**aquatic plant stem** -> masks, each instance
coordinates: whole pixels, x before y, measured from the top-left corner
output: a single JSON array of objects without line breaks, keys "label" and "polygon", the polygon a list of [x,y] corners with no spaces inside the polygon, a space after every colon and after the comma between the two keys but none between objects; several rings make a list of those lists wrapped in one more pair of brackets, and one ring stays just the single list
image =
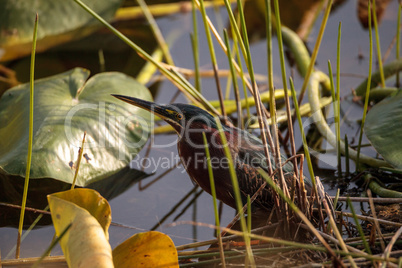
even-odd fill
[{"label": "aquatic plant stem", "polygon": [[[329,219],[329,224],[331,227],[334,233],[335,237],[336,237],[341,248],[344,252],[349,252],[348,248],[343,239],[342,236],[337,227],[331,212],[327,202],[327,200],[323,199],[322,201]],[[351,256],[347,256],[347,258],[350,263],[352,267],[357,268],[356,264]]]},{"label": "aquatic plant stem", "polygon": [[173,83],[188,97],[192,97],[194,99],[198,102],[203,104],[208,110],[217,115],[219,114],[217,110],[213,107],[210,104],[194,87],[187,83],[185,83],[162,65],[161,63],[157,61],[153,58],[140,47],[120,32],[106,21],[80,0],[74,0],[77,4],[81,6],[84,10],[90,14],[118,37],[130,47],[136,51],[139,56],[150,62],[156,66],[162,74],[166,76]]},{"label": "aquatic plant stem", "polygon": [[218,210],[216,192],[214,177],[213,173],[211,160],[208,142],[204,131],[203,134],[203,140],[205,149],[205,153],[207,162],[208,170],[209,177],[211,190],[211,194],[213,198],[214,213],[215,217],[215,221],[217,229],[216,228],[217,233],[216,233],[218,241],[221,260],[222,260],[222,267],[226,267],[225,260],[224,252],[223,249],[221,236],[220,229],[219,213]]},{"label": "aquatic plant stem", "polygon": [[[268,143],[270,144],[273,152],[280,148],[275,148],[268,126],[267,120],[265,116],[266,109],[262,106],[261,97],[257,85],[254,74],[253,66],[252,61],[245,20],[242,3],[240,0],[237,0],[237,4],[239,15],[241,27],[242,35],[243,39],[239,35],[239,41],[243,40],[245,50],[243,55],[245,60],[246,64],[250,77],[252,87],[251,90],[252,95],[253,95],[258,117],[258,121],[261,132],[261,138],[264,146],[264,151],[268,168],[269,174],[272,174],[273,171],[270,159],[271,159]],[[281,185],[284,186],[284,180],[282,177],[281,181]],[[282,176],[283,177],[283,173],[281,169],[279,169]],[[273,135],[277,135],[276,131]],[[230,13],[231,9],[227,12]]]},{"label": "aquatic plant stem", "polygon": [[379,73],[380,71],[381,85],[383,87],[385,87],[385,79],[384,75],[383,66],[382,60],[380,43],[378,26],[376,8],[376,0],[372,1],[373,0],[369,0],[368,9],[370,10],[372,6],[372,11],[373,19],[375,30],[376,44],[378,61]]},{"label": "aquatic plant stem", "polygon": [[368,74],[366,92],[364,104],[363,113],[360,129],[356,159],[356,171],[357,171],[359,167],[360,155],[361,145],[363,133],[364,126],[367,112],[371,83],[372,70],[373,50],[372,30],[371,19],[371,10],[370,5],[369,3],[368,12],[368,16],[369,38],[369,70]]},{"label": "aquatic plant stem", "polygon": [[372,255],[372,253],[370,247],[365,238],[365,235],[360,223],[355,212],[355,210],[351,201],[349,197],[347,200],[347,203],[351,211],[354,220],[356,225],[356,229],[357,229],[359,233],[366,251],[368,254]]},{"label": "aquatic plant stem", "polygon": [[[272,54],[272,33],[271,10],[271,0],[265,0],[265,14],[267,33],[267,63],[268,71],[269,91],[272,97],[274,95],[273,71]],[[280,60],[283,86],[285,93],[285,100],[287,113],[288,121],[291,120],[287,88],[285,63],[284,61],[283,44],[281,36],[281,23],[278,0],[274,0],[274,11],[276,22]],[[271,126],[274,139],[274,145],[273,149],[274,153],[275,165],[278,167],[282,166],[277,124],[277,116],[275,99],[271,98],[270,104]],[[290,213],[286,202],[280,202],[284,215],[283,219],[285,224],[284,227],[285,234],[289,234],[290,230],[289,221]],[[287,197],[290,197],[289,190],[287,187],[282,169],[280,168],[279,171],[279,180],[281,188]],[[296,160],[294,157],[293,161],[295,174],[298,174]],[[288,123],[288,133],[292,131],[291,124]],[[292,155],[296,152],[292,150]]]},{"label": "aquatic plant stem", "polygon": [[161,49],[162,50],[167,63],[170,65],[174,65],[174,62],[172,57],[169,51],[169,48],[153,16],[144,0],[136,0],[140,7],[149,24],[156,39]]},{"label": "aquatic plant stem", "polygon": [[[225,1],[225,5],[227,8],[231,23],[232,23],[232,16],[233,18],[234,24],[232,26],[235,30],[236,36],[237,34],[239,44],[243,53],[247,65],[248,59],[248,57],[244,42],[243,43],[242,36],[239,31],[232,12],[230,7],[229,0],[223,0]],[[222,39],[219,35],[217,31],[212,23],[208,17],[207,15],[206,17],[205,17],[209,27],[214,35],[217,41],[221,47],[224,52],[227,53],[227,49]],[[254,96],[254,94],[253,85],[243,76],[242,75],[242,79],[245,83],[247,87]],[[237,74],[241,74],[240,68],[236,61],[232,59],[233,64],[235,67]],[[200,5],[199,0],[194,0],[198,8],[199,7],[200,9]],[[240,13],[240,8],[239,10],[239,15]],[[239,61],[239,65],[240,63],[242,61]]]},{"label": "aquatic plant stem", "polygon": [[220,102],[220,106],[222,114],[226,119],[226,114],[224,104],[224,100],[219,78],[218,71],[218,65],[216,59],[215,51],[210,31],[210,29],[208,26],[208,22],[205,8],[204,4],[204,0],[199,0],[200,5],[200,9],[202,16],[204,24],[205,31],[208,43],[209,51],[211,58],[212,65],[214,73],[214,76],[218,93],[218,95]]},{"label": "aquatic plant stem", "polygon": [[52,241],[48,248],[45,251],[42,255],[32,266],[32,268],[40,267],[39,266],[39,264],[43,261],[45,257],[49,256],[52,250],[57,244],[64,236],[71,227],[72,225],[72,223],[71,223],[66,226],[66,227],[56,239]]},{"label": "aquatic plant stem", "polygon": [[[287,80],[284,51],[282,36],[282,29],[279,8],[278,0],[274,0],[275,16],[276,22],[277,36],[281,68],[282,80],[283,87],[285,94],[285,99],[286,113],[288,121],[288,135],[290,139],[292,157],[296,155],[296,151],[294,139],[293,127],[293,123],[290,105],[288,93]],[[272,53],[272,45],[267,43],[267,48],[269,57],[269,63],[268,70],[271,72],[268,74],[270,82],[269,88],[272,96],[273,94],[273,68],[272,57],[269,53],[273,54]],[[266,40],[271,39],[272,31],[271,33],[270,14],[267,13],[270,12],[270,8],[269,4],[270,0],[268,0],[268,3],[266,3],[267,11],[266,9],[267,17],[266,21],[269,25],[269,38]],[[297,160],[296,158],[293,158],[294,169],[296,176],[298,175]],[[270,105],[275,107],[275,99],[272,99]],[[273,122],[277,122],[273,120]],[[271,40],[268,41],[271,42]]]},{"label": "aquatic plant stem", "polygon": [[345,147],[345,166],[346,166],[345,168],[346,176],[349,176],[350,172],[350,168],[349,155],[349,144],[347,135],[346,133],[344,137]]},{"label": "aquatic plant stem", "polygon": [[246,79],[244,75],[243,67],[241,63],[241,61],[240,50],[239,52],[237,37],[233,37],[234,41],[234,48],[236,53],[237,59],[237,60],[239,63],[239,74],[241,78],[243,90],[243,92],[245,100],[245,104],[247,116],[247,118],[251,118],[251,116],[249,100],[247,92],[247,83]]},{"label": "aquatic plant stem", "polygon": [[317,187],[313,169],[310,155],[306,138],[303,127],[303,125],[300,112],[299,107],[297,100],[295,88],[294,87],[292,78],[289,78],[290,86],[292,94],[294,104],[295,108],[295,112],[299,125],[302,140],[304,152],[308,166],[309,173],[313,186],[314,192],[317,193]]},{"label": "aquatic plant stem", "polygon": [[21,238],[23,226],[24,221],[25,209],[27,198],[29,182],[30,174],[30,170],[32,157],[33,135],[33,127],[34,105],[34,77],[35,57],[37,36],[38,26],[38,14],[36,14],[33,33],[32,49],[31,53],[30,72],[30,112],[29,117],[28,148],[26,170],[22,202],[19,223],[16,252],[16,258],[18,259],[20,255],[20,250]]},{"label": "aquatic plant stem", "polygon": [[197,18],[196,9],[197,11],[196,6],[194,0],[191,1],[192,5],[192,16],[193,28],[193,32],[191,35],[190,34],[193,53],[194,62],[195,76],[195,88],[201,93],[202,90],[201,83],[200,69],[199,62],[199,51],[198,30]]},{"label": "aquatic plant stem", "polygon": [[340,111],[338,111],[339,107],[337,104],[337,95],[335,89],[333,78],[332,66],[330,61],[328,59],[328,72],[330,81],[331,89],[331,94],[333,102],[334,117],[334,121],[336,129],[335,134],[336,132],[336,138],[337,142],[336,147],[337,158],[338,176],[340,177],[342,172],[341,165],[340,160],[341,162],[340,141],[340,137],[339,139],[340,132],[338,132],[338,127],[337,127],[340,123]]},{"label": "aquatic plant stem", "polygon": [[84,145],[86,136],[86,131],[84,131],[84,133],[82,143],[80,148],[79,149],[79,153],[76,167],[76,171],[75,172],[73,181],[71,186],[71,190],[75,188],[76,181],[78,176],[79,169],[83,154],[84,149]]},{"label": "aquatic plant stem", "polygon": [[273,190],[279,194],[279,195],[290,207],[299,217],[309,228],[309,229],[323,245],[326,249],[329,254],[333,257],[336,262],[340,264],[342,263],[338,258],[333,250],[318,232],[312,224],[307,218],[291,200],[285,196],[285,195],[281,190],[272,180],[264,170],[260,169],[258,170],[261,175],[267,182]]},{"label": "aquatic plant stem", "polygon": [[[335,134],[332,131],[328,125],[322,112],[320,107],[319,100],[319,87],[321,75],[319,72],[314,72],[311,77],[308,87],[308,96],[311,109],[312,116],[312,120],[314,121],[317,128],[321,134],[327,141],[330,144],[335,148],[337,143]],[[382,160],[375,159],[364,154],[360,154],[360,160],[361,162],[374,167],[390,167],[390,164]],[[349,155],[351,159],[356,160],[357,158],[357,152],[351,148],[349,148]],[[345,152],[345,144],[342,140],[340,142],[341,153],[344,154]]]},{"label": "aquatic plant stem", "polygon": [[337,49],[337,69],[336,78],[337,82],[336,89],[337,87],[336,94],[336,99],[335,104],[337,107],[335,116],[336,121],[335,128],[336,126],[337,145],[336,147],[337,151],[338,171],[339,177],[342,173],[341,153],[340,150],[340,139],[341,141],[340,134],[340,82],[340,55],[341,33],[341,22],[339,22],[338,30]]},{"label": "aquatic plant stem", "polygon": [[235,99],[239,124],[239,128],[244,128],[244,123],[243,118],[241,101],[239,93],[239,89],[238,86],[236,73],[234,67],[232,63],[232,59],[231,55],[232,55],[230,47],[228,34],[226,30],[224,30],[224,37],[226,46],[228,51],[227,55],[228,57],[228,61],[231,73],[232,81],[233,79],[233,84]]},{"label": "aquatic plant stem", "polygon": [[300,105],[306,91],[309,80],[314,68],[315,63],[318,53],[319,49],[325,29],[326,25],[329,15],[332,6],[333,0],[329,0],[323,17],[319,31],[313,51],[311,57],[308,67],[307,71],[304,77],[304,81],[300,92],[298,100],[298,104]]},{"label": "aquatic plant stem", "polygon": [[[232,11],[231,6],[230,0],[224,0],[225,6],[226,7],[232,29],[232,30],[235,34],[239,43],[240,48],[242,52],[246,62],[247,62],[247,54],[245,45],[243,41],[242,36],[239,29],[238,24],[234,16]],[[240,7],[242,11],[242,3],[237,2],[239,7]],[[240,15],[241,13],[239,12],[238,14]]]},{"label": "aquatic plant stem", "polygon": [[251,247],[250,240],[250,233],[246,230],[248,230],[246,222],[244,215],[242,201],[239,186],[232,156],[229,149],[228,142],[226,138],[225,133],[223,130],[222,125],[219,119],[215,117],[215,122],[216,122],[220,137],[222,142],[225,155],[228,161],[229,170],[235,199],[236,207],[240,215],[240,224],[244,239],[245,243],[246,251],[246,261],[253,267],[255,266],[253,254]]},{"label": "aquatic plant stem", "polygon": [[[398,60],[400,57],[400,31],[401,15],[401,11],[402,7],[401,2],[399,2],[398,7],[398,12],[397,25],[396,42],[396,59]],[[396,75],[396,87],[399,87],[400,81],[399,82],[400,77],[399,76],[399,71]]]}]

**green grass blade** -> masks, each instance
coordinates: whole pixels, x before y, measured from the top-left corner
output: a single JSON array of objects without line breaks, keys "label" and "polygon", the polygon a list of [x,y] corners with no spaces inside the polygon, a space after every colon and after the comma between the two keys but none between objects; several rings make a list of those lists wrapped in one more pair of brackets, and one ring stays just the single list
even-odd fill
[{"label": "green grass blade", "polygon": [[78,175],[79,170],[81,161],[82,159],[84,148],[85,139],[86,135],[86,132],[84,132],[81,148],[80,146],[79,151],[79,155],[78,157],[76,169],[73,180],[71,187],[71,189],[74,189],[75,187],[76,182]]},{"label": "green grass blade", "polygon": [[200,92],[202,91],[201,84],[201,80],[199,64],[199,50],[198,29],[197,18],[196,9],[197,11],[196,6],[194,2],[194,0],[192,0],[192,14],[193,30],[193,34],[191,34],[191,42],[193,51],[193,55],[195,70],[195,88]]},{"label": "green grass blade", "polygon": [[[371,9],[370,6],[372,6],[372,16],[374,24],[375,30],[376,46],[377,50],[378,64],[381,80],[381,86],[384,87],[385,87],[385,80],[383,68],[382,58],[381,53],[380,40],[378,26],[376,8],[376,2],[375,0],[373,1],[370,0],[369,3],[368,8]],[[371,31],[370,27],[369,30]]]},{"label": "green grass blade", "polygon": [[302,121],[298,103],[297,101],[296,92],[294,87],[292,78],[289,79],[293,100],[295,108],[295,112],[298,120],[301,136],[303,145],[304,153],[307,161],[310,177],[313,184],[313,188],[316,194],[317,192],[317,188],[311,159],[306,138],[303,127],[303,123]]},{"label": "green grass blade", "polygon": [[226,117],[226,114],[224,104],[224,100],[222,90],[220,84],[218,72],[218,65],[216,59],[215,51],[210,31],[208,24],[206,12],[204,4],[204,0],[199,0],[200,5],[200,9],[204,24],[205,31],[207,39],[213,69],[214,73],[215,80],[219,98],[221,106],[221,110],[224,117]]},{"label": "green grass blade", "polygon": [[249,264],[254,266],[254,262],[253,253],[251,249],[250,241],[250,237],[248,231],[244,215],[241,195],[233,160],[229,147],[226,136],[219,118],[214,117],[217,125],[225,155],[228,161],[230,175],[237,209],[240,215],[240,222],[241,228],[246,246],[246,258]]},{"label": "green grass blade", "polygon": [[231,55],[232,55],[230,47],[228,34],[226,30],[224,30],[224,37],[226,46],[228,51],[227,50],[228,61],[230,69],[232,80],[235,96],[237,110],[238,116],[239,126],[241,126],[241,128],[244,128],[243,115],[242,116],[241,101],[238,86],[237,78],[234,66],[233,67],[232,59]]},{"label": "green grass blade", "polygon": [[336,99],[335,104],[337,107],[335,116],[336,124],[335,123],[336,128],[337,148],[338,173],[340,177],[342,173],[341,155],[340,146],[341,142],[340,133],[340,55],[341,33],[341,22],[339,22],[338,30],[337,49],[337,72],[336,74],[337,84]]},{"label": "green grass blade", "polygon": [[[285,94],[285,98],[286,112],[288,120],[288,132],[290,139],[292,156],[296,156],[296,151],[294,141],[293,124],[290,105],[288,93],[287,79],[285,63],[284,48],[283,44],[281,22],[279,8],[278,0],[274,0],[275,16],[276,22],[277,36],[279,51],[283,87]],[[273,76],[273,72],[272,55],[268,55],[268,64],[270,73],[267,75],[271,78],[269,79],[271,82],[269,88],[272,96],[274,91],[272,78]],[[269,39],[271,39],[271,34],[270,11],[270,0],[266,1],[266,18],[267,26],[269,33]],[[271,40],[268,41],[268,31],[267,33],[267,53],[272,53],[272,45],[270,44]],[[292,162],[293,162],[295,174],[298,174],[297,162],[295,157]],[[271,108],[271,116],[275,115],[272,120],[276,123],[276,112]],[[271,107],[275,105],[275,100],[273,97],[271,100]]]},{"label": "green grass blade", "polygon": [[357,150],[356,165],[356,169],[357,171],[359,167],[360,155],[361,145],[363,133],[363,130],[365,122],[367,111],[369,99],[370,90],[371,86],[372,66],[373,54],[373,40],[372,35],[371,14],[371,8],[369,3],[368,7],[368,11],[369,41],[369,71],[367,81],[366,93],[365,97],[363,113],[360,130],[358,144]]},{"label": "green grass blade", "polygon": [[[269,91],[271,96],[274,96],[273,71],[272,56],[272,37],[271,30],[272,32],[271,17],[271,4],[270,0],[265,1],[265,13],[267,32],[267,63],[268,71]],[[277,122],[277,118],[275,98],[271,98],[270,105],[271,125],[273,136],[273,145],[272,149],[275,162],[275,164],[278,168],[282,166],[280,154],[280,148],[278,135]],[[284,233],[290,233],[289,220],[289,210],[287,204],[284,202],[280,202],[281,211],[283,216],[284,223]],[[286,76],[286,72],[284,67],[283,50],[281,52],[281,45],[283,47],[282,40],[280,36],[280,28],[277,28],[278,42],[279,45],[281,64],[282,77]],[[279,168],[279,180],[281,188],[288,197],[289,195],[289,191],[284,177],[282,168]],[[278,1],[274,0],[276,20],[280,24],[279,8]],[[284,91],[287,91],[287,86],[285,82],[284,87]],[[286,97],[288,92],[285,92],[285,99]],[[266,152],[267,159],[269,157]],[[260,130],[263,130],[262,125]],[[288,120],[290,117],[288,114]]]},{"label": "green grass blade", "polygon": [[245,79],[243,68],[240,52],[238,46],[240,46],[242,51],[245,56],[243,57],[246,57],[246,55],[243,41],[240,34],[238,27],[229,3],[228,0],[225,0],[225,5],[230,18],[231,28],[233,43],[234,51],[236,55],[238,64],[238,72],[241,78],[244,96],[246,100],[246,106],[247,118],[251,118],[250,107],[249,103],[248,102],[247,85],[246,77]]},{"label": "green grass blade", "polygon": [[[234,32],[238,42],[239,42],[240,48],[247,63],[247,57],[246,48],[241,35],[238,25],[234,16],[231,8],[231,4],[229,0],[224,0],[225,6],[226,7],[230,22],[231,28],[232,26],[232,31]],[[242,7],[242,3],[239,5],[239,1],[238,0],[238,5],[241,9]],[[239,9],[239,13],[240,15],[240,11]]]},{"label": "green grass blade", "polygon": [[238,47],[237,36],[234,40],[234,47],[236,54],[239,67],[239,74],[241,78],[243,90],[243,92],[245,100],[245,104],[247,116],[247,118],[251,118],[250,107],[250,103],[249,105],[247,90],[246,79],[244,75],[243,66],[241,63],[241,58],[240,53]]},{"label": "green grass blade", "polygon": [[[267,132],[270,139],[270,144],[273,145],[272,139],[270,137],[269,133],[268,124],[263,109],[265,110],[261,102],[261,98],[257,86],[254,74],[249,43],[248,38],[246,24],[243,9],[242,2],[239,0],[237,0],[237,5],[240,21],[242,34],[245,50],[245,58],[246,64],[250,77],[252,88],[252,92],[256,107],[258,116],[258,122],[261,130],[263,145],[264,143],[264,151],[266,156],[267,164],[270,174],[272,173],[271,160],[270,162],[271,157],[268,144],[267,143]],[[283,173],[281,169],[278,169],[282,179]],[[283,180],[281,180],[281,185],[284,186]],[[275,130],[274,135],[278,134]],[[275,159],[278,160],[279,156]]]},{"label": "green grass blade", "polygon": [[193,56],[195,72],[195,87],[200,93],[202,92],[201,81],[200,71],[199,64],[199,53],[198,42],[198,38],[195,33],[190,35],[193,53]]},{"label": "green grass blade", "polygon": [[32,268],[40,267],[39,266],[41,262],[42,262],[45,257],[49,256],[51,251],[63,237],[71,227],[72,225],[72,223],[71,223],[66,226],[66,227],[62,232],[59,237],[58,237],[54,240],[53,240],[49,246],[38,260],[33,264]]},{"label": "green grass blade", "polygon": [[247,221],[248,233],[251,233],[252,227],[252,215],[251,202],[249,194],[247,197],[247,216],[248,214]]},{"label": "green grass blade", "polygon": [[333,1],[334,0],[329,0],[323,17],[319,31],[314,48],[312,53],[311,58],[304,80],[298,100],[298,104],[300,105],[306,91],[309,80],[314,68],[319,49],[325,29],[326,25],[331,9]]},{"label": "green grass blade", "polygon": [[244,37],[242,39],[244,43],[245,51],[245,60],[247,68],[249,72],[251,82],[253,86],[254,95],[255,94],[255,88],[254,86],[255,80],[252,62],[250,49],[249,44],[245,19],[243,8],[241,0],[237,0],[238,14],[239,12],[240,20],[242,37]]},{"label": "green grass blade", "polygon": [[350,172],[350,168],[349,155],[349,144],[347,136],[347,135],[346,133],[344,138],[345,148],[345,164],[346,168],[345,173],[346,171],[346,176],[349,176]]},{"label": "green grass blade", "polygon": [[[24,233],[21,238],[21,242],[23,242],[25,239],[37,224],[42,218],[44,214],[40,213],[29,227]],[[4,259],[9,259],[12,255],[16,249],[16,245],[13,246],[13,247],[5,257]],[[49,211],[49,206],[48,205],[42,210],[46,211]]]},{"label": "green grass blade", "polygon": [[217,227],[216,231],[216,235],[218,239],[221,255],[222,264],[226,263],[225,262],[225,259],[223,254],[222,239],[221,241],[220,230],[220,224],[218,208],[216,195],[216,191],[214,177],[212,167],[211,159],[208,142],[204,131],[203,134],[203,140],[205,148],[205,151],[208,169],[209,179],[210,180],[211,194],[213,198],[213,202],[215,219],[216,227]]},{"label": "green grass blade", "polygon": [[38,13],[36,15],[34,26],[33,36],[31,57],[30,68],[30,107],[29,126],[29,130],[28,149],[26,170],[24,186],[23,195],[22,205],[20,216],[18,232],[17,240],[16,257],[18,260],[20,253],[20,245],[24,219],[25,213],[25,208],[27,199],[30,171],[32,157],[33,135],[33,129],[34,95],[34,77],[35,57],[37,36],[38,26]]},{"label": "green grass blade", "polygon": [[98,51],[99,67],[101,73],[106,71],[105,62],[104,54],[103,49],[99,49]]},{"label": "green grass blade", "polygon": [[[397,26],[396,41],[396,59],[399,59],[400,57],[400,31],[401,15],[401,11],[402,5],[399,1],[398,10]],[[396,75],[396,87],[399,87],[400,82],[399,81],[399,71]]]},{"label": "green grass blade", "polygon": [[332,99],[333,101],[334,119],[336,130],[335,132],[337,141],[336,145],[337,161],[338,172],[338,176],[341,176],[342,171],[341,166],[340,157],[341,153],[340,148],[340,142],[338,143],[340,140],[337,126],[340,124],[340,119],[339,117],[340,113],[338,110],[339,106],[337,104],[337,95],[335,91],[335,88],[333,78],[332,66],[330,61],[328,59],[328,72],[330,80],[330,86]]},{"label": "green grass blade", "polygon": [[264,170],[260,169],[259,168],[259,172],[267,182],[272,189],[279,194],[279,195],[290,207],[300,218],[309,228],[311,232],[315,235],[324,246],[331,255],[336,258],[335,252],[331,249],[327,242],[324,239],[318,232],[312,224],[307,218],[299,209],[282,191],[272,180]]},{"label": "green grass blade", "polygon": [[334,208],[336,209],[338,201],[340,194],[340,189],[338,188],[335,196],[334,203]]},{"label": "green grass blade", "polygon": [[136,0],[139,5],[144,15],[147,20],[156,39],[165,57],[166,61],[169,65],[174,65],[174,62],[169,50],[169,48],[153,16],[144,0]]},{"label": "green grass blade", "polygon": [[365,238],[365,236],[364,232],[356,215],[355,210],[352,203],[350,199],[348,197],[347,202],[353,216],[354,222],[355,220],[356,227],[363,242],[363,244],[366,250],[366,252],[372,255],[372,253],[370,247]]},{"label": "green grass blade", "polygon": [[211,194],[213,198],[213,203],[215,215],[215,221],[218,228],[217,231],[217,236],[219,233],[219,227],[220,225],[219,220],[219,216],[217,206],[217,202],[215,184],[214,177],[212,167],[210,153],[208,146],[209,146],[205,135],[205,132],[203,132],[203,139],[205,150],[206,157],[208,169],[209,179],[210,180]]},{"label": "green grass blade", "polygon": [[164,75],[176,85],[182,92],[186,94],[186,93],[191,95],[198,99],[208,110],[215,114],[219,114],[214,107],[212,107],[209,103],[194,87],[189,84],[184,83],[181,79],[171,72],[165,68],[162,64],[158,62],[151,56],[147,53],[140,47],[120,32],[106,21],[80,0],[73,0],[78,4],[87,12],[100,22],[113,33],[130,47],[136,51],[141,57],[155,65],[160,71]]}]

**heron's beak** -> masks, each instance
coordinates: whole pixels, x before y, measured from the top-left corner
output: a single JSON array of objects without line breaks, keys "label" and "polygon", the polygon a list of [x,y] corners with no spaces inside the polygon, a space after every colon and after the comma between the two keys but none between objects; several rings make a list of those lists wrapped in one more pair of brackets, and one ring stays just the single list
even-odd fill
[{"label": "heron's beak", "polygon": [[140,99],[132,97],[121,95],[112,94],[112,96],[133,105],[148,111],[154,114],[167,122],[172,125],[175,129],[179,127],[181,129],[181,125],[176,121],[175,116],[179,111],[173,110],[169,108],[166,106],[160,105],[156,103],[147,101]]}]

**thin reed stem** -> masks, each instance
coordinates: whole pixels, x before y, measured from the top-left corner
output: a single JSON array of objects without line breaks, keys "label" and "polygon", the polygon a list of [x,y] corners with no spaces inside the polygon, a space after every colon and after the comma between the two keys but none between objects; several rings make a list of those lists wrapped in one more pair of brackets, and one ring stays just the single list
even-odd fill
[{"label": "thin reed stem", "polygon": [[195,5],[194,0],[192,0],[192,10],[193,28],[193,32],[191,35],[191,40],[193,55],[194,60],[195,78],[195,88],[200,92],[202,91],[201,82],[200,70],[199,63],[199,49],[198,32],[197,17],[196,10],[197,10]]},{"label": "thin reed stem", "polygon": [[33,129],[34,107],[34,82],[35,60],[36,46],[38,26],[38,14],[36,14],[33,33],[33,37],[31,54],[30,71],[30,109],[29,120],[28,141],[27,160],[25,178],[23,193],[22,203],[21,207],[19,223],[17,240],[16,257],[18,259],[20,255],[20,250],[21,238],[24,220],[25,212],[25,208],[27,199],[29,182],[32,157],[33,137]]},{"label": "thin reed stem", "polygon": [[341,142],[340,133],[340,58],[341,36],[341,27],[342,25],[340,21],[339,23],[338,29],[337,50],[337,70],[336,77],[337,83],[336,98],[335,105],[337,106],[335,118],[336,122],[335,127],[336,127],[337,145],[337,155],[338,167],[338,171],[339,177],[342,173],[341,153],[340,146]]},{"label": "thin reed stem", "polygon": [[[402,6],[400,2],[399,1],[398,8],[398,12],[397,25],[396,42],[396,59],[398,60],[400,57],[400,34],[401,12]],[[400,83],[399,71],[398,73],[397,71],[396,78],[396,87],[399,87]]]},{"label": "thin reed stem", "polygon": [[90,14],[107,28],[111,31],[119,38],[138,53],[140,57],[141,57],[155,65],[160,71],[164,75],[173,83],[187,96],[191,96],[198,102],[202,103],[208,110],[217,115],[219,114],[217,110],[213,107],[210,104],[191,84],[185,83],[171,72],[164,67],[161,63],[157,61],[151,56],[147,53],[139,46],[133,42],[128,38],[111,25],[80,0],[73,0],[78,4],[86,11]]},{"label": "thin reed stem", "polygon": [[209,49],[210,57],[211,55],[212,68],[213,66],[215,80],[218,93],[220,104],[222,114],[226,119],[226,114],[224,104],[224,100],[219,78],[218,71],[218,65],[216,59],[215,51],[209,27],[208,26],[208,22],[205,8],[204,4],[204,0],[199,0],[200,5],[200,9],[204,24],[205,31],[207,39]]},{"label": "thin reed stem", "polygon": [[234,165],[232,156],[230,152],[226,136],[221,123],[219,119],[215,117],[216,124],[217,124],[220,137],[226,157],[228,161],[230,175],[234,194],[235,197],[236,207],[240,214],[240,223],[246,247],[246,257],[248,262],[251,266],[255,266],[253,254],[251,247],[250,240],[250,233],[248,233],[247,225],[245,220],[241,198],[240,190]]},{"label": "thin reed stem", "polygon": [[223,249],[221,236],[220,227],[220,223],[218,210],[216,192],[214,177],[212,167],[211,158],[210,156],[209,145],[204,131],[203,134],[203,140],[205,148],[205,152],[207,161],[208,171],[211,190],[211,194],[213,198],[213,202],[215,219],[216,227],[217,227],[216,232],[217,237],[219,246],[221,261],[222,259],[222,267],[226,267],[225,262],[225,257]]},{"label": "thin reed stem", "polygon": [[162,50],[167,63],[170,65],[174,65],[174,62],[169,50],[169,48],[155,20],[146,3],[144,0],[136,0],[140,7],[149,24],[154,35],[161,49]]},{"label": "thin reed stem", "polygon": [[84,131],[84,133],[81,147],[79,149],[79,154],[77,162],[76,169],[74,176],[73,183],[72,181],[71,189],[74,189],[75,187],[76,182],[78,175],[79,169],[83,154],[84,148],[85,139],[86,135],[86,131]]},{"label": "thin reed stem", "polygon": [[226,46],[228,51],[227,53],[228,57],[228,61],[231,73],[231,74],[233,85],[235,95],[235,99],[237,110],[239,124],[240,128],[244,129],[244,124],[242,111],[241,102],[238,85],[235,69],[232,63],[232,59],[231,55],[232,55],[230,47],[228,34],[226,30],[224,30],[224,37]]},{"label": "thin reed stem", "polygon": [[372,1],[369,1],[368,10],[368,16],[369,38],[369,70],[368,74],[366,91],[364,104],[362,121],[361,122],[359,137],[357,150],[356,163],[356,172],[359,168],[360,156],[361,145],[363,133],[363,130],[365,122],[367,111],[369,99],[370,90],[371,86],[372,66],[373,54],[373,47],[371,17],[371,11],[370,2]]},{"label": "thin reed stem", "polygon": [[337,162],[338,172],[338,177],[340,177],[342,172],[340,160],[340,154],[341,156],[340,147],[340,143],[338,143],[339,138],[338,127],[337,127],[340,123],[340,119],[339,117],[340,113],[338,110],[339,106],[337,104],[337,95],[335,91],[335,88],[333,78],[332,66],[330,61],[328,59],[328,72],[330,80],[330,86],[332,99],[333,101],[334,119],[336,130],[335,132],[336,136],[337,143],[336,144]]},{"label": "thin reed stem", "polygon": [[[372,6],[372,13],[375,31],[376,45],[377,51],[378,65],[380,74],[381,82],[381,86],[384,87],[385,87],[385,79],[384,75],[382,58],[381,53],[380,40],[378,26],[376,8],[376,1],[369,0],[369,3],[368,7],[370,10]],[[371,32],[370,28],[369,29]]]},{"label": "thin reed stem", "polygon": [[327,5],[321,24],[319,31],[313,51],[311,57],[307,71],[305,75],[304,80],[299,96],[298,100],[298,104],[300,105],[302,101],[310,79],[311,74],[312,74],[319,49],[325,29],[326,25],[331,9],[333,1],[334,0],[328,0]]},{"label": "thin reed stem", "polygon": [[316,183],[310,155],[306,138],[303,127],[303,123],[302,121],[298,103],[297,101],[296,92],[294,87],[292,78],[289,78],[290,86],[292,93],[293,100],[295,108],[295,113],[297,117],[298,121],[303,144],[304,154],[306,158],[308,166],[308,168],[313,187],[314,192],[317,193],[317,187]]},{"label": "thin reed stem", "polygon": [[372,253],[370,247],[365,238],[365,235],[363,230],[357,217],[355,210],[351,201],[349,197],[347,200],[347,202],[353,216],[356,226],[356,228],[358,231],[361,238],[366,251],[368,254],[372,255]]},{"label": "thin reed stem", "polygon": [[347,135],[346,133],[344,138],[345,146],[345,166],[346,166],[345,168],[346,176],[349,176],[350,172],[350,167],[349,150],[349,144]]}]

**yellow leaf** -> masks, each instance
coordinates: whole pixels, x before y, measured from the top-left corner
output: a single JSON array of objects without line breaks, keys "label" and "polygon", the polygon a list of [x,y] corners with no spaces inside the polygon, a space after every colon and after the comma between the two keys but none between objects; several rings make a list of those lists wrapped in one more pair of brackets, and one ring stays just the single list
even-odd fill
[{"label": "yellow leaf", "polygon": [[109,204],[106,199],[101,196],[97,191],[91,189],[80,188],[76,189],[55,193],[49,196],[57,197],[73,203],[78,206],[86,210],[97,220],[104,230],[105,234],[108,240],[108,229],[110,225],[111,221],[111,209]]},{"label": "yellow leaf", "polygon": [[108,242],[107,230],[111,220],[110,211],[110,207],[106,200],[101,197],[96,191],[89,189],[76,189],[68,191],[48,195],[48,199],[52,218],[56,233],[59,236],[68,225],[72,224],[70,228],[60,241],[60,243],[69,267],[113,267],[112,253],[110,245]]},{"label": "yellow leaf", "polygon": [[134,235],[118,246],[113,251],[113,259],[115,267],[123,268],[128,267],[178,267],[178,258],[176,249],[173,242],[170,237],[162,233],[154,231],[142,233]]}]

